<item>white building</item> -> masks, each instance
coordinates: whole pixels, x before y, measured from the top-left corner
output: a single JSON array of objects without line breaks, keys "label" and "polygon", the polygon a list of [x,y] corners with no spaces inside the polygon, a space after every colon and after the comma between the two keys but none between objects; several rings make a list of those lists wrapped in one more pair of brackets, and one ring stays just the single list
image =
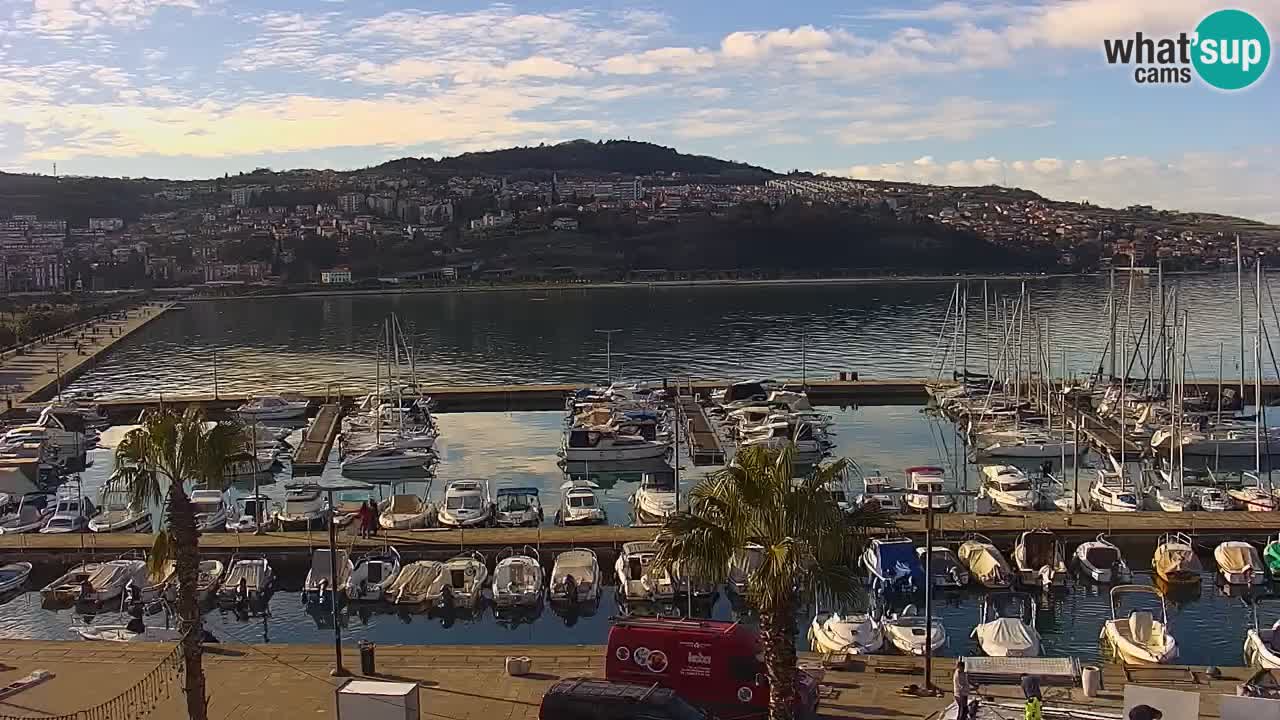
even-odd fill
[{"label": "white building", "polygon": [[347,284],[352,282],[352,272],[347,268],[335,268],[321,272],[321,282],[324,284]]},{"label": "white building", "polygon": [[92,231],[107,231],[107,232],[119,230],[124,227],[124,223],[123,219],[116,217],[109,217],[105,218],[88,218],[88,228]]}]

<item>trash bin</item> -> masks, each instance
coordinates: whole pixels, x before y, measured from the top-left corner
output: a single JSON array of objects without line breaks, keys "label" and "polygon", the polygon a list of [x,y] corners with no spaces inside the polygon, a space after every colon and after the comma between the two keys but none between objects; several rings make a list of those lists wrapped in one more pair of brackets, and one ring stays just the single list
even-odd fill
[{"label": "trash bin", "polygon": [[376,675],[375,652],[376,647],[374,643],[362,640],[358,644],[360,658],[361,672],[363,675],[370,676]]},{"label": "trash bin", "polygon": [[1085,696],[1091,698],[1097,697],[1101,688],[1102,680],[1100,669],[1096,666],[1085,666],[1082,670],[1082,689]]}]

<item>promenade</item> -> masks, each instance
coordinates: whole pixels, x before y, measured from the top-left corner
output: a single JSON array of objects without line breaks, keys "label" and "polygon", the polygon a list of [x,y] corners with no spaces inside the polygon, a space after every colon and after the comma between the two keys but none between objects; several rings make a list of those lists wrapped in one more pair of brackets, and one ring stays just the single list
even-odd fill
[{"label": "promenade", "polygon": [[[377,667],[381,679],[420,684],[421,718],[451,720],[517,720],[537,718],[539,701],[546,688],[561,678],[603,675],[603,646],[440,646],[378,646]],[[335,718],[333,692],[338,680],[328,677],[333,664],[332,646],[215,644],[204,656],[212,720],[246,720],[252,718]],[[0,701],[0,717],[38,717],[73,713],[115,696],[135,685],[171,652],[173,645],[30,641],[6,641],[0,645],[0,682],[9,683],[39,668],[53,672],[54,678]],[[923,662],[917,658],[870,656],[865,667],[852,671],[828,671],[823,682],[831,691],[820,707],[822,717],[879,720],[886,718],[924,718],[950,704],[950,694],[935,698],[908,697],[897,693],[904,685],[920,682],[920,673],[903,672]],[[1218,718],[1218,694],[1234,694],[1236,684],[1249,676],[1249,668],[1223,669],[1223,678],[1212,681],[1192,667],[1139,670],[1128,676],[1120,666],[1105,667],[1102,696],[1086,700],[1078,689],[1045,687],[1046,702],[1051,705],[1081,704],[1082,709],[1119,713],[1125,681],[1202,693],[1201,717]],[[175,720],[186,717],[182,697],[175,686],[172,696],[159,702],[148,717]],[[531,657],[533,675],[510,677],[503,670],[505,656],[514,654]],[[1017,687],[984,686],[980,694],[993,702],[1014,701],[1021,696]],[[939,658],[934,665],[934,684],[949,689],[953,660]],[[355,671],[360,667],[354,647],[346,647],[346,666]]]}]

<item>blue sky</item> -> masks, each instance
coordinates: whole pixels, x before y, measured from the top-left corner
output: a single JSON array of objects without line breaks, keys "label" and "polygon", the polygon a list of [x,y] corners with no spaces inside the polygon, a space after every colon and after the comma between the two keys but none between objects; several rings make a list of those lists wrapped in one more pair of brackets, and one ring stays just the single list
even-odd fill
[{"label": "blue sky", "polygon": [[[347,0],[0,0],[0,169],[102,175],[200,177],[266,166],[355,168],[406,155],[434,155],[577,138],[630,137],[784,170],[794,168],[865,177],[961,184],[1007,182],[1063,199],[1226,212],[1280,222],[1280,107],[1274,70],[1247,91],[1227,94],[1202,85],[1138,86],[1130,70],[1104,64],[1102,38],[1190,31],[1203,16],[1224,6],[1201,0],[936,0],[908,2],[834,2],[483,3],[454,0],[425,5]],[[1270,28],[1277,28],[1276,6],[1265,0],[1241,0],[1232,6],[1252,11]]]}]

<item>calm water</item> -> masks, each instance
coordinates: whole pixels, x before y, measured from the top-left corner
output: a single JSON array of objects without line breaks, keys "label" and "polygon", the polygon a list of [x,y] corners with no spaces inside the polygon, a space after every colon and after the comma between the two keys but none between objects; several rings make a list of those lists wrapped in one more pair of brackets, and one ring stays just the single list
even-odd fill
[{"label": "calm water", "polygon": [[[606,342],[596,330],[613,329],[613,377],[800,377],[830,377],[841,371],[856,371],[867,377],[918,377],[927,375],[953,289],[948,282],[819,286],[655,287],[616,289],[292,298],[188,303],[187,310],[171,313],[138,332],[74,385],[109,397],[212,392],[215,351],[220,391],[321,390],[332,381],[349,388],[371,386],[384,317],[397,312],[417,351],[419,376],[429,384],[488,384],[593,381],[606,377]],[[1047,319],[1055,365],[1080,373],[1096,367],[1105,341],[1106,277],[1050,278],[1029,283],[1032,311]],[[1165,280],[1179,287],[1180,308],[1190,313],[1189,376],[1204,378],[1217,375],[1219,343],[1225,344],[1225,375],[1239,376],[1235,277],[1228,275],[1191,275]],[[970,367],[986,367],[981,283],[974,283],[969,304]],[[1136,279],[1132,314],[1121,312],[1139,336],[1156,279]],[[1016,296],[1018,283],[991,282],[988,295]],[[1263,306],[1271,337],[1278,337],[1269,300]],[[1246,298],[1246,319],[1253,316],[1252,298]],[[1245,355],[1252,357],[1253,322]],[[1275,376],[1269,359],[1263,362],[1268,375]],[[1128,295],[1127,280],[1121,280],[1122,298]]]}]

